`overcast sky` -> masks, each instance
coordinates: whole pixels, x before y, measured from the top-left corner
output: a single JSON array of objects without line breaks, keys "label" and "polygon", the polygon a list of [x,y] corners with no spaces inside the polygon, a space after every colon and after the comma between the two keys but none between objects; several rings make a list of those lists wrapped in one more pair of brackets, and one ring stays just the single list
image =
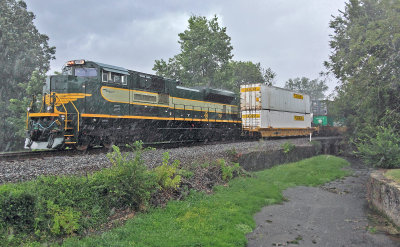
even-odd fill
[{"label": "overcast sky", "polygon": [[[258,62],[265,68],[269,67],[277,73],[276,86],[282,86],[290,78],[306,76],[311,79],[318,78],[320,72],[324,70],[323,61],[327,60],[330,53],[329,44],[329,34],[333,33],[329,28],[329,21],[338,14],[338,9],[343,10],[345,0],[199,0],[134,0],[118,0],[113,1],[97,0],[59,0],[55,1],[35,0],[26,0],[28,7],[36,16],[35,24],[40,32],[49,36],[51,45],[56,47],[56,59],[51,62],[51,72],[60,71],[63,64],[68,60],[81,58],[114,65],[153,74],[152,68],[156,59],[167,59],[179,53],[178,35],[188,27],[187,19],[192,15],[198,15],[210,18],[215,14],[218,16],[220,25],[226,27],[228,35],[232,38],[234,60]],[[335,84],[332,80],[329,84],[331,91]]]}]

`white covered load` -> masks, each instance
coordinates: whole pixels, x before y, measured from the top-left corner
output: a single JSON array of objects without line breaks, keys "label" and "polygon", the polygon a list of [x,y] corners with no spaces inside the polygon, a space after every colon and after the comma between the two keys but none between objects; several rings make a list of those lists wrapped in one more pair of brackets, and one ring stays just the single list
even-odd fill
[{"label": "white covered load", "polygon": [[252,84],[248,85],[242,85],[240,90],[241,108],[242,128],[247,131],[259,133],[262,137],[283,136],[294,136],[309,135],[314,130],[311,127],[312,118],[311,114],[310,99],[308,95],[297,93],[289,90],[260,84]]},{"label": "white covered load", "polygon": [[270,86],[263,84],[250,84],[246,85],[241,85],[240,94],[240,98],[241,110],[273,110],[289,112],[310,113],[311,108],[310,101],[310,97],[307,95],[294,92],[286,89]]},{"label": "white covered load", "polygon": [[294,128],[311,128],[311,114],[298,113],[278,111],[264,110],[257,110],[255,111],[242,111],[242,124],[244,128],[254,129],[275,128],[287,128],[285,129]]}]

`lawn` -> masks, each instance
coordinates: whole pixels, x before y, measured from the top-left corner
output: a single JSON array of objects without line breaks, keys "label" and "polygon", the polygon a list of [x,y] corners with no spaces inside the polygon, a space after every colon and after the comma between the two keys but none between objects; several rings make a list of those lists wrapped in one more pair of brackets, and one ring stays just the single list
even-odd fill
[{"label": "lawn", "polygon": [[297,162],[278,166],[264,171],[253,173],[249,176],[236,178],[224,186],[217,186],[214,193],[210,195],[194,191],[183,201],[172,201],[164,208],[155,208],[146,213],[139,214],[127,222],[124,226],[111,230],[100,235],[89,236],[82,239],[70,238],[64,241],[63,246],[187,246],[245,246],[247,242],[246,235],[255,228],[254,214],[264,206],[283,202],[282,191],[288,188],[301,185],[306,186],[317,186],[338,178],[348,175],[348,171],[341,169],[350,164],[345,160],[334,156],[322,155]]},{"label": "lawn", "polygon": [[395,181],[398,183],[400,183],[400,169],[392,169],[390,170],[389,170],[384,174],[385,176],[386,177]]}]

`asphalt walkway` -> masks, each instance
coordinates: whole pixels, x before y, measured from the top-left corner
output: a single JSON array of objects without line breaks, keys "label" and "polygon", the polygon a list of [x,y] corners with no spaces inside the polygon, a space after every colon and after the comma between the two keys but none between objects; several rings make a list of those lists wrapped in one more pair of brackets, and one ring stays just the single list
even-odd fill
[{"label": "asphalt walkway", "polygon": [[289,200],[281,205],[274,205],[265,207],[258,213],[255,216],[257,227],[252,233],[248,234],[248,247],[269,246],[305,246],[309,247],[314,246],[339,247],[343,246],[347,247],[351,246],[364,247],[370,246],[377,247],[389,247],[400,246],[400,240],[376,230],[372,225],[368,217],[371,212],[368,208],[367,202],[365,198],[366,194],[366,183],[370,169],[366,168],[356,160],[349,160],[353,171],[353,175],[324,185],[318,188],[312,187],[297,187],[286,190],[283,194]]}]

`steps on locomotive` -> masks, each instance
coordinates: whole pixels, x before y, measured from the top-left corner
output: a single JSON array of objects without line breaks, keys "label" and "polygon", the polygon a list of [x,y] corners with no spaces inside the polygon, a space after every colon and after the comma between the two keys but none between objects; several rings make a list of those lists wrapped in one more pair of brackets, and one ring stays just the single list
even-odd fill
[{"label": "steps on locomotive", "polygon": [[75,144],[77,143],[76,136],[77,127],[76,125],[78,124],[76,120],[77,118],[77,114],[73,113],[69,113],[66,120],[64,120],[66,124],[64,130],[64,143],[67,144]]}]

